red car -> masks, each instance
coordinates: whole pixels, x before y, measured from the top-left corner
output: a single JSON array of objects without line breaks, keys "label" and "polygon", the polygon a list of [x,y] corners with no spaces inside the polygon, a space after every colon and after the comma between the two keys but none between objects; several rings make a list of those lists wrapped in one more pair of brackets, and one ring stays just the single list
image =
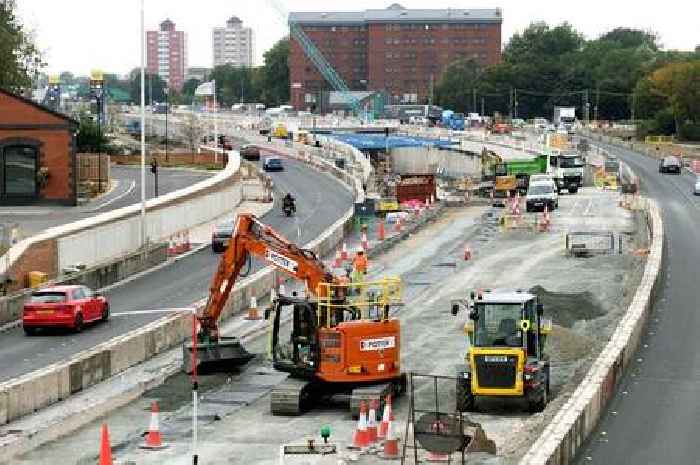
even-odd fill
[{"label": "red car", "polygon": [[76,332],[81,332],[86,323],[102,321],[106,322],[109,317],[109,305],[105,297],[95,293],[86,286],[78,285],[67,285],[63,286],[53,286],[34,291],[24,305],[22,319],[24,332],[28,335],[33,335],[39,327],[62,327],[71,329]]}]

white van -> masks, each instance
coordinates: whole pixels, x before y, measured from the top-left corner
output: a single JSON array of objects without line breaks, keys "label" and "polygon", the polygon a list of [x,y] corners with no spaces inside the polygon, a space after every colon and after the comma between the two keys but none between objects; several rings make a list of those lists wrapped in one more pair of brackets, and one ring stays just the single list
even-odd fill
[{"label": "white van", "polygon": [[550,211],[558,208],[558,193],[556,187],[552,181],[548,180],[541,180],[537,181],[530,181],[526,197],[526,212],[538,211],[542,211],[546,208]]}]

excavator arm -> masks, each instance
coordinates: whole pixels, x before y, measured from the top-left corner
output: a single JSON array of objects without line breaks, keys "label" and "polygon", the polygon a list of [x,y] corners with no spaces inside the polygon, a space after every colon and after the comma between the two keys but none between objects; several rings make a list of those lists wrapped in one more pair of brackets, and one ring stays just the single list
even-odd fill
[{"label": "excavator arm", "polygon": [[200,324],[199,339],[204,340],[218,340],[218,321],[233,288],[243,269],[253,256],[259,257],[283,272],[307,283],[308,291],[317,296],[324,291],[320,283],[336,281],[334,277],[312,251],[299,248],[269,227],[250,214],[240,214],[237,218],[233,233],[226,250],[220,260],[218,268],[212,280],[208,299],[205,309],[198,317]]}]

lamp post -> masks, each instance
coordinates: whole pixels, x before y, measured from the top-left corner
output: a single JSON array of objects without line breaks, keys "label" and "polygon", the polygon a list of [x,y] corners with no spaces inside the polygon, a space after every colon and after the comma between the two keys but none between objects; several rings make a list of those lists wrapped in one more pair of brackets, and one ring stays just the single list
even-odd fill
[{"label": "lamp post", "polygon": [[147,253],[146,246],[146,204],[145,159],[145,35],[144,0],[140,0],[141,41],[141,75],[140,79],[141,83],[141,214],[140,212],[141,220],[141,245],[144,249],[144,253]]},{"label": "lamp post", "polygon": [[168,125],[169,103],[169,88],[166,86],[163,91],[164,93],[166,102],[165,103],[165,161],[168,162]]}]

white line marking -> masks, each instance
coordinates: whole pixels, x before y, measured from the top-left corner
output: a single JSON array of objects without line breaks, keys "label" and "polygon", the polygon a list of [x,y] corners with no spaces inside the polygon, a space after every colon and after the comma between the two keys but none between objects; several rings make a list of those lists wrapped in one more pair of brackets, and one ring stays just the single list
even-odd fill
[{"label": "white line marking", "polygon": [[91,209],[87,210],[89,212],[93,212],[101,209],[130,194],[134,190],[136,186],[136,181],[132,180],[128,189],[123,193]]},{"label": "white line marking", "polygon": [[160,309],[143,310],[126,312],[111,313],[110,316],[116,317],[121,316],[141,315],[148,314],[174,313],[181,312],[185,312],[192,313],[195,309],[192,307],[186,307],[182,308]]}]

